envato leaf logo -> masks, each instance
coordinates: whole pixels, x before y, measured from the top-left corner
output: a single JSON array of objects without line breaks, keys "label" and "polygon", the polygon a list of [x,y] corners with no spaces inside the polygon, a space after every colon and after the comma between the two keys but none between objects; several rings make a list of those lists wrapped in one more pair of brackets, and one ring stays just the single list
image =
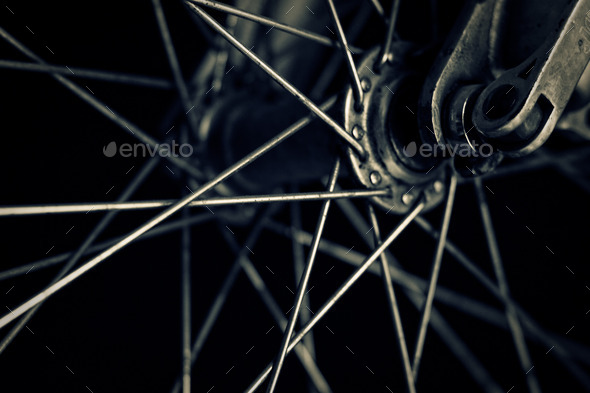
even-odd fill
[{"label": "envato leaf logo", "polygon": [[111,141],[109,144],[104,147],[103,148],[103,154],[107,157],[114,157],[117,152],[117,146],[115,141]]},{"label": "envato leaf logo", "polygon": [[403,148],[404,155],[409,158],[413,157],[417,154],[422,157],[440,157],[444,158],[451,157],[488,157],[495,153],[493,146],[487,143],[479,144],[475,141],[471,144],[466,143],[448,144],[439,143],[437,144],[430,144],[426,143],[418,146],[416,142],[413,141]]},{"label": "envato leaf logo", "polygon": [[408,157],[412,157],[416,155],[417,151],[417,145],[415,141],[413,141],[403,148],[403,153]]},{"label": "envato leaf logo", "polygon": [[192,145],[187,143],[179,144],[172,139],[171,143],[155,144],[137,143],[133,144],[129,143],[123,143],[118,146],[116,142],[112,141],[103,147],[103,153],[106,157],[110,158],[116,155],[123,157],[154,157],[158,155],[161,157],[190,157],[193,153],[194,150]]}]

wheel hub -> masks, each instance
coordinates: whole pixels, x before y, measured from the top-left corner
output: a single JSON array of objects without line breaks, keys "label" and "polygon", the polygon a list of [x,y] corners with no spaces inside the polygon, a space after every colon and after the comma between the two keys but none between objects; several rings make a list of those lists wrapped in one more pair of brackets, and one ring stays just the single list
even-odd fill
[{"label": "wheel hub", "polygon": [[345,128],[359,141],[366,153],[366,157],[359,157],[352,149],[348,148],[348,155],[351,165],[352,171],[360,182],[367,188],[391,188],[391,193],[387,196],[374,197],[372,201],[388,211],[403,214],[407,212],[420,195],[424,195],[428,209],[434,207],[442,200],[444,193],[443,170],[438,159],[420,154],[418,147],[421,143],[416,114],[416,105],[419,92],[422,85],[422,77],[404,65],[405,50],[395,51],[396,55],[378,71],[373,68],[379,51],[377,47],[359,63],[358,71],[364,93],[364,98],[361,109],[355,102],[352,88],[347,93],[344,106]]}]

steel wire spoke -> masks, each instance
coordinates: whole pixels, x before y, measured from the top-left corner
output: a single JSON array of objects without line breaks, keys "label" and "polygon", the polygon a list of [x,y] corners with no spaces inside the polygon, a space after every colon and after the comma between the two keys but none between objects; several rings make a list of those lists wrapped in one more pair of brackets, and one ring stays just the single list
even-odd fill
[{"label": "steel wire spoke", "polygon": [[[433,309],[431,313],[431,323],[433,328],[439,336],[480,386],[487,392],[499,392],[500,390],[497,384],[491,377],[484,367],[461,339],[448,324],[436,309]],[[353,225],[365,243],[370,246],[370,244],[364,234],[370,230],[369,226],[351,202],[346,200],[335,201],[347,218]],[[409,288],[405,293],[416,309],[420,310],[424,302],[424,296],[422,293],[418,294]],[[399,264],[387,249],[385,253],[395,267],[399,267]],[[421,219],[417,215],[416,220]]]},{"label": "steel wire spoke", "polygon": [[393,0],[391,7],[390,15],[388,21],[388,29],[385,40],[378,56],[377,61],[376,68],[379,69],[388,61],[390,55],[391,49],[393,43],[395,32],[395,28],[399,11],[400,0]]},{"label": "steel wire spoke", "polygon": [[[402,323],[398,305],[390,273],[389,264],[386,253],[382,253],[380,257],[381,267],[381,272],[394,325],[396,331],[397,339],[409,392],[414,393],[416,392],[414,375],[413,375]],[[376,215],[373,206],[369,204],[369,216],[373,229],[375,241],[375,246],[381,245],[381,238],[380,231]]]},{"label": "steel wire spoke", "polygon": [[[473,299],[468,296],[439,285],[435,294],[436,299],[466,314],[505,329],[508,329],[504,313],[489,305]],[[348,248],[342,245],[326,239],[322,239],[318,250],[340,261],[356,267],[360,266],[367,256],[357,251]],[[418,295],[422,296],[428,291],[428,281],[412,274],[390,263],[389,272],[392,281]],[[309,247],[312,239],[312,234],[302,230],[295,230],[277,222],[271,221],[267,225],[268,229],[280,235],[290,239],[301,245]],[[374,264],[367,271],[378,277],[382,276],[380,268]],[[422,304],[424,299],[419,300]]]},{"label": "steel wire spoke", "polygon": [[[300,37],[305,38],[320,44],[332,47],[337,47],[341,45],[340,42],[320,34],[301,28],[288,25],[260,15],[251,13],[222,3],[216,1],[204,0],[189,0],[189,3],[199,4],[206,7],[224,12],[245,19],[250,20],[263,25],[275,28]],[[352,46],[351,49],[356,53],[361,53],[363,49]]]},{"label": "steel wire spoke", "polygon": [[[119,212],[113,211],[106,214],[93,229],[80,246],[49,284],[49,286],[56,283],[70,271],[97,238],[109,225]],[[131,181],[118,198],[119,201],[123,201],[129,198],[139,187],[145,180],[157,165],[159,161],[157,158],[148,160],[135,177]],[[12,328],[0,343],[0,355],[16,337],[19,333],[33,317],[38,310],[42,306],[43,302],[39,302],[36,306],[30,309]]]},{"label": "steel wire spoke", "polygon": [[58,65],[46,64],[38,64],[12,60],[0,60],[0,68],[32,72],[59,74],[68,75],[77,77],[131,85],[161,89],[169,89],[173,88],[173,84],[169,81],[165,79],[156,77],[136,75],[112,71],[97,70],[75,67],[67,67]]},{"label": "steel wire spoke", "polygon": [[167,57],[173,76],[175,85],[187,115],[189,119],[188,123],[194,135],[197,135],[198,131],[197,127],[198,121],[196,115],[196,111],[192,111],[193,107],[191,103],[188,89],[183,77],[180,66],[168,27],[162,6],[160,0],[152,0],[152,2],[161,38],[163,42]]},{"label": "steel wire spoke", "polygon": [[[186,206],[191,207],[222,206],[229,205],[285,202],[294,201],[313,201],[349,198],[364,198],[374,196],[385,196],[390,193],[390,189],[374,189],[370,190],[349,190],[330,192],[316,192],[276,194],[212,198],[193,201]],[[0,216],[15,216],[45,214],[82,213],[118,210],[133,210],[154,209],[173,205],[176,200],[154,200],[152,201],[118,202],[102,202],[42,205],[8,206],[0,206]]]},{"label": "steel wire spoke", "polygon": [[[565,154],[563,153],[553,153],[546,151],[542,148],[528,156],[526,160],[506,165],[501,165],[496,169],[481,176],[483,180],[510,176],[537,170],[556,164],[562,164],[567,165],[576,160],[586,158],[590,152],[590,146],[583,146],[581,147],[573,148]],[[575,182],[575,178],[570,180]]]},{"label": "steel wire spoke", "polygon": [[[328,87],[333,81],[342,61],[342,56],[338,53],[334,53],[322,68],[321,72],[318,76],[309,94],[312,99],[323,97]],[[370,8],[366,7],[360,7],[355,15],[353,20],[348,27],[346,36],[352,41],[360,34],[367,21],[371,15]]]},{"label": "steel wire spoke", "polygon": [[571,159],[555,159],[543,149],[538,149],[537,151],[539,156],[546,159],[548,163],[565,177],[582,189],[586,193],[590,194],[590,183],[584,179],[583,173],[578,169],[569,155],[570,154],[561,154]]},{"label": "steel wire spoke", "polygon": [[365,157],[365,151],[360,143],[331,117],[294,86],[281,76],[272,68],[255,54],[248,49],[213,18],[199,7],[189,2],[187,3],[192,10],[204,20],[207,24],[221,35],[237,49],[257,65],[260,69],[266,73],[282,87],[295,97],[296,99],[304,105],[313,113],[324,122],[353,148],[361,157]]},{"label": "steel wire spoke", "polygon": [[[212,73],[212,84],[211,89],[213,89],[213,93],[218,93],[221,91],[223,80],[225,76],[227,66],[229,58],[229,45],[220,35],[215,35],[217,49],[215,55],[215,66]],[[231,34],[234,34],[235,25],[237,25],[238,17],[234,15],[229,15],[226,17],[225,26]],[[193,12],[188,12],[194,17],[198,19],[203,23],[201,19],[197,17]]]},{"label": "steel wire spoke", "polygon": [[363,102],[363,91],[357,69],[348,46],[348,42],[335,6],[333,0],[326,0],[330,13],[331,18],[336,28],[337,35],[340,43],[341,43],[341,50],[345,58],[347,67],[352,83],[352,89],[354,94],[355,102],[357,108],[362,108]]},{"label": "steel wire spoke", "polygon": [[[181,265],[181,288],[182,300],[181,304],[182,312],[182,381],[183,393],[190,393],[191,389],[191,371],[192,367],[191,358],[191,332],[192,328],[191,313],[191,244],[190,240],[191,236],[190,226],[185,224],[181,231],[182,248]],[[190,212],[185,208],[183,211],[183,218],[190,218]]]},{"label": "steel wire spoke", "polygon": [[[67,285],[101,262],[128,245],[152,228],[176,213],[191,202],[206,192],[212,189],[235,173],[247,166],[297,132],[310,123],[313,118],[311,115],[301,119],[223,171],[213,179],[206,183],[193,193],[183,198],[176,203],[131,232],[120,241],[106,249],[83,265],[44,290],[9,313],[0,318],[0,328],[4,326]],[[327,108],[333,104],[334,99],[330,99],[324,104]]]},{"label": "steel wire spoke", "polygon": [[[532,334],[537,335],[542,342],[550,347],[555,345],[555,352],[566,369],[580,381],[583,386],[590,387],[590,378],[586,372],[570,359],[569,353],[559,346],[554,344],[559,344],[559,340],[546,333],[536,320],[533,318],[510,297],[504,296],[493,282],[472,261],[449,240],[447,240],[445,247],[465,269],[477,279],[489,292],[506,305],[511,305]],[[438,236],[436,232],[428,222],[422,218],[418,217],[415,221],[418,225],[434,238]],[[590,365],[590,357],[585,354],[578,357]]]},{"label": "steel wire spoke", "polygon": [[[300,331],[293,336],[287,348],[287,353],[291,351],[302,339],[326,314],[354,284],[366,271],[371,265],[403,231],[425,207],[425,202],[421,198],[410,211],[392,231],[388,235],[381,245],[374,250],[365,260],[361,266],[349,277]],[[271,363],[267,367],[248,388],[247,392],[253,393],[264,381],[271,372],[272,368]]]},{"label": "steel wire spoke", "polygon": [[[58,74],[52,73],[51,76],[81,99],[117,125],[126,132],[130,132],[133,136],[142,142],[156,149],[159,153],[165,148],[156,140],[137,126],[126,119],[116,112],[112,110],[102,102],[70,80]],[[22,53],[36,62],[44,65],[46,62],[9,34],[7,31],[0,27],[0,35],[8,42]],[[174,155],[166,154],[160,154],[179,168],[184,170],[189,174],[197,178],[202,178],[202,172],[192,165],[186,160]]]},{"label": "steel wire spoke", "polygon": [[384,9],[379,0],[369,0],[377,13],[381,18],[385,19],[385,13]]},{"label": "steel wire spoke", "polygon": [[[305,255],[303,245],[296,240],[294,236],[290,236],[291,242],[294,265],[294,269],[295,285],[297,285],[297,277],[302,277],[305,267]],[[290,220],[291,226],[290,231],[296,231],[301,230],[302,226],[301,217],[301,206],[297,201],[290,204]],[[300,311],[300,321],[301,325],[307,323],[311,316],[310,306],[311,306],[309,293],[303,300],[303,306]],[[308,348],[311,356],[315,358],[315,350],[313,332],[310,332],[303,340],[304,345]]]},{"label": "steel wire spoke", "polygon": [[[436,300],[449,306],[465,314],[505,330],[509,329],[504,312],[490,305],[474,299],[469,296],[439,285],[435,294]],[[420,297],[416,305],[423,304],[428,287],[428,281],[390,264],[389,269],[391,279],[396,284]],[[322,238],[319,247],[319,251],[349,265],[359,267],[367,256],[357,251],[348,249],[342,245]],[[312,235],[308,232],[301,230],[294,231],[282,224],[270,221],[267,225],[268,229],[282,236],[293,239],[300,244],[308,247],[311,243]],[[379,267],[372,265],[367,271],[378,277],[382,275]],[[538,341],[538,337],[531,337]],[[566,343],[571,346],[576,344]]]},{"label": "steel wire spoke", "polygon": [[465,368],[485,392],[492,393],[504,393],[504,390],[494,381],[485,368],[458,335],[440,314],[437,310],[433,309],[430,322],[441,338],[449,348],[462,363]]},{"label": "steel wire spoke", "polygon": [[[503,264],[492,221],[488,203],[483,190],[481,178],[477,178],[473,181],[483,227],[486,237],[490,257],[492,261],[499,290],[505,298],[510,298],[510,293],[506,276],[503,268]],[[509,303],[505,307],[505,314],[510,330],[522,370],[525,374],[528,387],[531,392],[536,393],[541,393],[540,386],[535,373],[531,372],[533,364],[529,353],[521,325],[514,309]]]},{"label": "steel wire spoke", "polygon": [[[249,247],[254,247],[258,240],[268,217],[275,211],[271,208],[267,208],[260,216],[251,229],[242,247],[236,246],[234,249],[236,256],[215,298],[211,304],[194,340],[190,352],[190,370],[198,359],[202,349],[208,338],[226,302],[241,269],[241,259],[250,252]],[[182,376],[177,379],[175,384],[171,391],[173,393],[179,393],[182,385]]]},{"label": "steel wire spoke", "polygon": [[[331,202],[329,199],[323,202],[310,250],[308,254],[307,261],[304,271],[299,281],[292,312],[289,318],[288,324],[282,339],[279,352],[274,362],[273,369],[267,389],[267,393],[273,393],[276,387],[286,354],[287,348],[294,330],[295,324],[299,316],[299,312],[301,308],[313,267],[317,254],[318,247],[322,236]],[[327,188],[329,192],[333,192],[340,170],[340,158],[338,158],[335,163],[329,179]]]},{"label": "steel wire spoke", "polygon": [[440,234],[437,242],[435,254],[433,261],[432,266],[428,289],[425,302],[423,308],[417,337],[415,347],[412,368],[414,378],[417,378],[428,326],[430,318],[440,270],[442,262],[444,247],[446,240],[451,218],[457,184],[457,179],[455,174],[450,174],[447,199],[444,211]]},{"label": "steel wire spoke", "polygon": [[[239,260],[241,267],[273,318],[283,331],[287,328],[288,322],[284,316],[280,308],[255,266],[245,253]],[[325,378],[307,348],[303,345],[299,345],[295,347],[295,353],[318,392],[323,393],[328,393],[332,392]],[[237,246],[235,239],[222,229],[221,232],[230,246],[235,250]]]}]

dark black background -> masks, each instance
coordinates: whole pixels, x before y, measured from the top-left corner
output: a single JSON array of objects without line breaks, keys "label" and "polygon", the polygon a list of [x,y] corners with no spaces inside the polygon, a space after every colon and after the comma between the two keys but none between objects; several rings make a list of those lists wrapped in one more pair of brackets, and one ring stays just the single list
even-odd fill
[{"label": "dark black background", "polygon": [[[42,390],[67,392],[168,391],[181,370],[180,309],[180,236],[178,232],[129,246],[51,298],[0,358],[1,392]],[[104,156],[101,149],[112,140],[134,143],[133,139],[47,75],[3,69],[0,73],[1,205],[114,200],[145,160]],[[589,266],[588,194],[553,168],[546,168],[483,182],[494,192],[487,195],[513,296],[545,327],[563,336],[574,325],[567,337],[588,344]],[[0,26],[50,63],[157,76],[172,79],[150,1],[118,2],[2,2]],[[364,276],[314,331],[319,364],[335,392],[372,392],[403,391],[403,376],[380,278]],[[273,322],[246,278],[241,275],[193,371],[193,390],[199,392],[242,391],[276,353],[281,337]],[[76,248],[99,220],[101,213],[0,218],[0,266],[2,270],[46,257]],[[518,393],[526,389],[509,333],[435,303],[503,389]],[[193,331],[194,335],[234,258],[213,222],[192,230],[192,292]],[[132,87],[92,80],[73,79],[81,86],[90,88],[96,97],[159,139],[171,126],[160,121],[176,98],[174,91]],[[294,298],[284,286],[294,289],[290,242],[265,230],[250,257],[283,310],[288,310]],[[433,331],[429,331],[418,387],[419,391],[479,391],[478,387]],[[459,188],[449,236],[488,273],[493,275],[471,184],[461,184]],[[187,79],[208,45],[180,2],[166,2],[164,6],[181,66]],[[414,224],[395,242],[392,250],[408,271],[427,278],[435,243]],[[529,344],[535,370],[547,392],[582,389],[548,349],[550,345]],[[320,254],[310,282],[312,310],[316,310],[351,272],[353,268]],[[59,268],[55,267],[0,282],[1,313],[8,312],[44,287]],[[447,254],[439,283],[500,308],[491,296]],[[180,197],[184,188],[179,176],[170,176],[163,164],[134,196],[135,200]],[[329,214],[325,237],[366,254],[369,250],[335,206]],[[155,215],[155,211],[121,213],[100,239],[124,234]],[[303,371],[293,356],[289,357],[278,390],[300,392],[307,387]],[[411,352],[420,316],[398,289],[400,306]],[[547,148],[566,155],[569,148],[588,144],[567,134],[555,133]],[[320,208],[318,203],[303,204],[304,228],[312,232]],[[4,41],[0,42],[0,58],[29,61]],[[380,212],[383,233],[393,228],[398,219]],[[588,160],[578,160],[579,180],[588,184]],[[250,229],[229,224],[241,244]],[[436,227],[441,219],[441,207],[425,215]],[[288,222],[287,208],[276,219]],[[305,185],[310,189],[322,189],[320,183]],[[407,18],[400,23],[418,26]]]}]

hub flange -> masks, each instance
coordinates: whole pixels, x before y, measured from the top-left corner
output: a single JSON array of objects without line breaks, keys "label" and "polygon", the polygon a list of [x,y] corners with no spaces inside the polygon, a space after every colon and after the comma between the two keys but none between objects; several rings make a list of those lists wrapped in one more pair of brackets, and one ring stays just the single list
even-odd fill
[{"label": "hub flange", "polygon": [[359,64],[358,71],[364,93],[362,108],[355,104],[352,89],[347,92],[344,108],[345,127],[361,144],[365,150],[366,157],[361,158],[349,147],[348,152],[352,171],[361,183],[368,188],[391,188],[390,196],[373,197],[373,201],[386,210],[401,214],[408,212],[416,198],[423,194],[428,208],[436,206],[443,198],[445,185],[443,181],[444,173],[440,160],[419,154],[422,143],[419,137],[418,122],[416,116],[416,108],[418,95],[422,85],[422,77],[404,65],[405,49],[397,50],[392,58],[377,71],[374,67],[378,53],[378,48],[369,53]]}]

